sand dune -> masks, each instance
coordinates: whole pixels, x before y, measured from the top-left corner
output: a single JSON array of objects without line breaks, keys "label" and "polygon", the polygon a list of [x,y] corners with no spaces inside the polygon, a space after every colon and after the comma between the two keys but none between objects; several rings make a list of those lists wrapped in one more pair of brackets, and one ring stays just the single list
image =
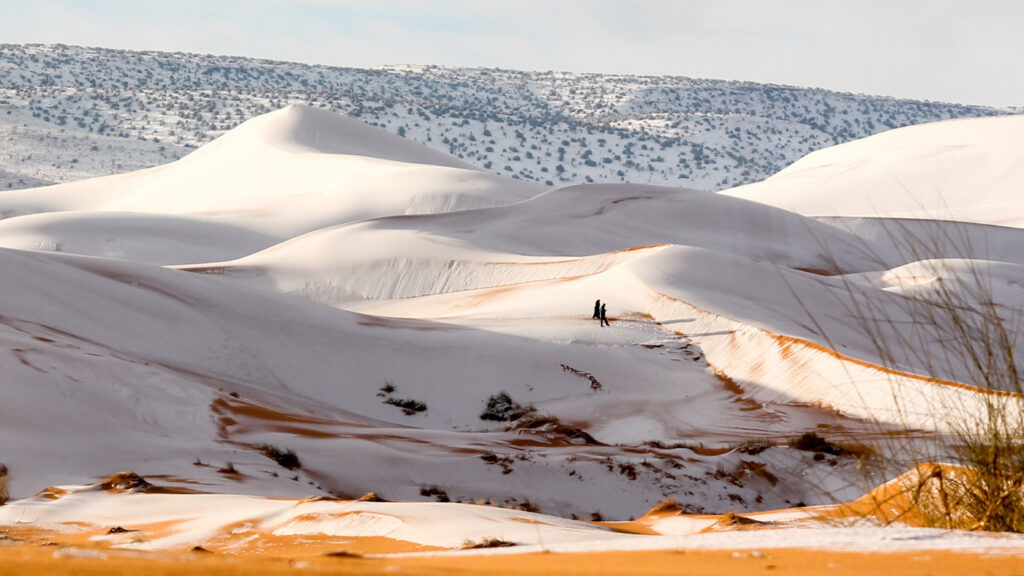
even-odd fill
[{"label": "sand dune", "polygon": [[[885,540],[881,532],[797,531],[808,511],[766,511],[855,500],[872,487],[861,482],[859,456],[802,450],[789,443],[809,430],[876,451],[874,440],[909,424],[924,435],[949,429],[949,415],[981,415],[994,397],[1013,415],[1022,410],[1020,394],[980,390],[969,365],[948,361],[942,334],[918,334],[920,312],[942,314],[941,287],[965,287],[980,270],[999,309],[1017,309],[1024,283],[1023,229],[992,224],[1023,222],[1015,197],[1017,117],[913,127],[815,154],[766,182],[720,194],[638,185],[585,185],[549,190],[474,170],[453,159],[323,110],[294,106],[247,122],[182,160],[148,171],[0,195],[0,364],[6,384],[0,406],[15,503],[0,509],[0,525],[34,530],[85,522],[85,541],[129,549],[286,549],[315,534],[317,555],[347,538],[371,552],[459,548],[464,540],[492,536],[524,544],[515,551],[666,548],[700,531],[710,547],[733,545],[713,534],[729,510],[822,539],[824,547]],[[640,515],[669,496],[690,514],[641,519],[632,529],[663,534],[662,541],[526,511],[623,521]],[[82,487],[129,467],[174,489],[208,494],[113,494]],[[370,490],[394,500],[487,501],[527,511],[452,504],[295,501],[310,494],[350,499]],[[937,195],[917,198],[932,209],[920,215],[896,191],[933,188]],[[590,315],[596,299],[605,302],[612,325],[604,329]],[[142,526],[146,538],[100,531],[125,523]],[[878,339],[902,343],[894,359],[875,345]],[[942,221],[939,208],[962,210],[964,221]],[[866,301],[879,332],[863,330]],[[940,239],[908,251],[907,238]],[[786,541],[751,535],[750,547]],[[69,486],[31,499],[42,487]],[[1024,340],[1010,342],[1017,358]]]},{"label": "sand dune", "polygon": [[894,130],[812,153],[772,177],[761,182],[721,192],[727,195],[744,198],[813,216],[838,216],[932,218],[1020,227],[1024,222],[1024,210],[1017,189],[1023,174],[1019,160],[1024,115],[994,119],[967,119],[938,122]]}]

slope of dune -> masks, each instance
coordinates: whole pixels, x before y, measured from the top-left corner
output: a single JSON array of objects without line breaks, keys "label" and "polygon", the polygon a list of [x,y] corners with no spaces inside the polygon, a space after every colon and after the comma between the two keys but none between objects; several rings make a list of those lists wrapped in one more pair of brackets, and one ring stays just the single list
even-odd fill
[{"label": "slope of dune", "polygon": [[202,216],[89,210],[85,211],[47,212],[0,220],[0,245],[15,249],[72,253],[148,263],[158,265],[181,264],[252,253],[278,241],[278,237],[247,227]]},{"label": "slope of dune", "polygon": [[[544,190],[536,185],[502,178],[470,167],[430,149],[337,114],[295,104],[280,111],[254,118],[182,159],[157,168],[35,189],[10,191],[0,194],[0,214],[10,220],[0,232],[0,246],[45,249],[60,246],[63,251],[111,257],[142,257],[158,251],[163,257],[150,263],[191,263],[219,260],[228,249],[235,259],[299,234],[327,226],[383,215],[433,213],[497,205],[520,200]],[[174,227],[163,226],[163,233],[150,238],[145,232],[156,215],[188,220],[175,237],[167,237]],[[105,222],[106,237],[96,238],[95,212],[115,212],[116,220]],[[240,242],[237,246],[221,232],[235,227],[244,238],[264,237],[262,243]],[[104,247],[107,241],[134,245],[134,249],[120,254]],[[12,217],[43,212],[61,212],[50,218],[20,220]],[[167,254],[175,243],[185,248],[181,255]],[[196,253],[196,244],[210,246],[210,253]],[[203,237],[225,240],[221,242],[196,241]]]},{"label": "slope of dune", "polygon": [[212,263],[185,269],[221,273],[332,305],[348,305],[363,299],[384,300],[597,274],[647,252],[646,247],[677,245],[700,247],[724,256],[735,255],[747,261],[770,262],[775,266],[812,270],[838,266],[869,270],[874,263],[858,246],[864,241],[852,234],[779,209],[705,192],[634,185],[590,185],[553,190],[514,204],[456,213],[382,218],[318,230],[236,261]]},{"label": "slope of dune", "polygon": [[837,216],[930,218],[1011,226],[1024,226],[1024,209],[1019,192],[1019,184],[1024,177],[1020,151],[1024,148],[1024,115],[993,119],[964,119],[926,124],[893,130],[812,153],[764,181],[723,191],[725,195],[749,199],[811,216]]},{"label": "slope of dune", "polygon": [[[811,408],[747,405],[712,372],[696,347],[641,316],[618,320],[616,331],[605,331],[570,308],[578,296],[567,292],[532,311],[522,305],[533,292],[511,293],[491,303],[517,307],[521,317],[477,311],[481,321],[457,324],[356,314],[212,277],[103,259],[3,250],[0,255],[7,274],[0,286],[9,297],[1,306],[4,369],[19,386],[0,409],[12,429],[6,437],[17,449],[4,458],[18,472],[15,495],[68,475],[89,478],[143,459],[145,473],[198,482],[207,490],[239,490],[300,495],[308,491],[356,495],[373,489],[392,497],[413,498],[431,487],[452,497],[533,503],[547,510],[621,516],[659,501],[665,490],[692,492],[693,502],[761,498],[778,504],[806,499],[819,478],[783,485],[751,478],[745,488],[711,477],[718,466],[741,467],[742,454],[706,457],[685,448],[667,448],[642,467],[649,454],[634,447],[652,440],[669,446],[683,437],[730,444],[773,432],[790,437],[821,422],[842,423],[834,415]],[[509,423],[482,419],[490,398],[503,392],[538,415],[537,426],[504,432]],[[296,451],[306,466],[297,474],[283,470],[259,449],[266,444]],[[783,450],[766,452],[756,459],[772,466],[789,466],[812,455],[792,456]],[[423,411],[403,413],[403,400],[423,402]],[[689,477],[702,478],[702,488],[689,487]],[[61,426],[32,416],[49,413]],[[238,475],[221,471],[230,461]],[[577,490],[583,477],[592,490]],[[826,477],[841,469],[823,468]],[[353,470],[349,461],[366,463]]]}]

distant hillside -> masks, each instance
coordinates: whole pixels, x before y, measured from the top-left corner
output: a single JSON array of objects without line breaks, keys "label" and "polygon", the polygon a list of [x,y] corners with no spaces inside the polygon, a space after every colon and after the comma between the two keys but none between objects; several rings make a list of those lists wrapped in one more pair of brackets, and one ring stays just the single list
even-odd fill
[{"label": "distant hillside", "polygon": [[377,69],[342,68],[219,56],[115,50],[57,45],[0,45],[0,189],[28,187],[126,171],[172,161],[249,118],[298,102],[346,113],[496,173],[553,186],[586,182],[627,182],[663,184],[715,190],[762,180],[814,150],[899,127],[943,119],[1006,114],[1006,110],[839,93],[816,89],[676,77],[656,77],[406,66]]}]

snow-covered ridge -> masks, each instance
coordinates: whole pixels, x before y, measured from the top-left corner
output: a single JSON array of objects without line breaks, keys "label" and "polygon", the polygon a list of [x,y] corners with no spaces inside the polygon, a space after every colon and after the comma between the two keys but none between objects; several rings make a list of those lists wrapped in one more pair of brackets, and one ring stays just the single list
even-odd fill
[{"label": "snow-covered ridge", "polygon": [[712,190],[757,181],[775,173],[808,152],[893,128],[948,118],[996,115],[1006,112],[984,107],[900,100],[784,86],[685,78],[446,68],[434,66],[354,69],[207,55],[114,50],[59,45],[2,45],[0,50],[0,189],[74,180],[151,166],[179,157],[248,119],[297,102],[345,113],[489,171],[554,186],[592,182],[650,183]]},{"label": "snow-covered ridge", "polygon": [[1023,224],[1019,184],[1024,177],[1020,151],[1024,146],[1024,115],[994,119],[952,120],[891,131],[812,153],[765,181],[725,191],[730,195],[768,204],[812,216],[932,218],[1019,227]]}]

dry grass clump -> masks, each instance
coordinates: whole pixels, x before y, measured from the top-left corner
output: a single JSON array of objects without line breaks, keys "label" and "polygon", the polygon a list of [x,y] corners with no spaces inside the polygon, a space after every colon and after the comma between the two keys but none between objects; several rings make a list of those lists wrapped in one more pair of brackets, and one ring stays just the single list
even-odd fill
[{"label": "dry grass clump", "polygon": [[[1024,307],[1013,307],[995,297],[994,265],[973,244],[988,243],[987,232],[946,222],[891,222],[883,234],[900,251],[901,260],[916,267],[914,274],[928,282],[907,285],[897,298],[881,298],[843,275],[842,281],[849,297],[848,313],[873,345],[884,366],[895,373],[922,372],[949,390],[935,389],[927,399],[902,385],[897,375],[893,381],[893,397],[909,438],[922,418],[930,418],[941,434],[925,441],[894,439],[885,454],[887,472],[912,470],[899,478],[897,495],[889,494],[881,505],[890,507],[894,496],[907,501],[907,507],[925,526],[1024,533],[1024,391],[1016,356],[1017,343],[1024,330]],[[952,377],[967,386],[946,382]],[[894,309],[900,318],[894,321]]]},{"label": "dry grass clump", "polygon": [[646,512],[644,516],[666,516],[677,515],[683,513],[683,509],[679,502],[671,497],[664,500]]},{"label": "dry grass clump", "polygon": [[97,488],[107,491],[118,492],[148,492],[157,490],[158,489],[138,474],[132,471],[124,471],[112,475],[106,478],[97,484]]},{"label": "dry grass clump", "polygon": [[967,466],[925,464],[917,467],[914,473],[905,477],[902,487],[925,525],[953,529],[1023,533],[1024,527],[1024,453],[1019,444],[1012,451],[1004,444],[990,444],[965,449],[981,451],[969,454],[965,459]]},{"label": "dry grass clump", "polygon": [[301,469],[301,463],[295,452],[290,449],[286,450],[282,450],[278,447],[266,444],[257,445],[258,450],[267,457],[273,460],[279,465],[290,470]]}]

